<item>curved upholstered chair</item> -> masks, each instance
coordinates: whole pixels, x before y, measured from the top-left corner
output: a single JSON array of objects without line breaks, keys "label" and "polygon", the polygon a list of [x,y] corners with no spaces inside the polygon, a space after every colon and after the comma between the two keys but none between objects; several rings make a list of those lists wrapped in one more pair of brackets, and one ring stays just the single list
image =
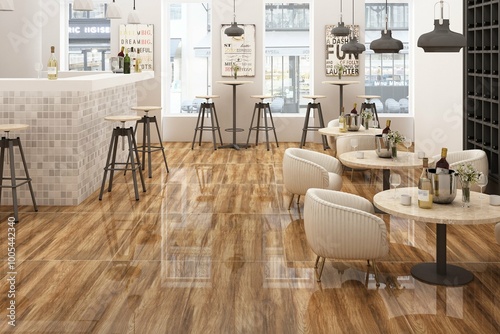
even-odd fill
[{"label": "curved upholstered chair", "polygon": [[342,165],[337,159],[329,155],[323,153],[297,148],[289,148],[285,150],[283,161],[283,179],[286,190],[292,194],[288,209],[290,209],[295,195],[298,195],[297,204],[299,204],[300,196],[306,194],[307,189],[312,188],[319,188],[335,190],[340,190],[342,187]]},{"label": "curved upholstered chair", "polygon": [[500,244],[500,223],[497,223],[495,227],[495,235],[497,243]]},{"label": "curved upholstered chair", "polygon": [[[333,136],[326,136],[329,147],[333,149],[335,153],[336,147],[336,138]],[[327,123],[327,127],[339,127],[339,119],[333,119]]]},{"label": "curved upholstered chair", "polygon": [[[472,150],[467,150],[451,152],[448,152],[446,160],[447,160],[450,166],[450,169],[456,169],[460,164],[467,163],[471,163],[475,168],[477,170],[487,176],[489,171],[488,160],[486,153],[482,150],[478,149],[470,149]],[[479,191],[480,188],[476,185],[472,185],[470,190]],[[440,159],[440,155],[435,155],[437,156],[433,156],[434,161],[434,165]],[[457,187],[460,188],[461,186],[460,182],[457,182]]]},{"label": "curved upholstered chair", "polygon": [[304,227],[307,241],[313,251],[317,256],[315,267],[317,271],[319,260],[323,259],[321,266],[318,273],[317,281],[320,282],[325,260],[327,258],[341,260],[367,260],[372,262],[377,286],[379,285],[378,272],[375,261],[386,256],[389,250],[386,227],[384,221],[374,214],[374,206],[366,199],[357,195],[336,191],[311,188],[306,193],[304,209]]}]

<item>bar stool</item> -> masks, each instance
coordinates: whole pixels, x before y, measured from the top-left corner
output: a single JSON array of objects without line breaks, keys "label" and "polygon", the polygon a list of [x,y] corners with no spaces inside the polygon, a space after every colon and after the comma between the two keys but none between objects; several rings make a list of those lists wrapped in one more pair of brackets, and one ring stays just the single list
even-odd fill
[{"label": "bar stool", "polygon": [[[137,111],[142,111],[145,113],[143,117],[136,122],[134,133],[134,138],[137,131],[138,126],[141,122],[143,125],[143,138],[141,146],[138,147],[138,151],[142,153],[142,171],[145,167],[145,156],[147,152],[148,158],[148,177],[152,179],[151,153],[160,150],[162,151],[164,163],[166,167],[167,173],[169,173],[169,170],[159,129],[157,121],[156,116],[149,117],[148,112],[150,111],[161,110],[161,106],[137,106],[130,109]],[[151,135],[150,126],[151,122],[155,124],[159,141],[159,146],[151,146]]]},{"label": "bar stool", "polygon": [[[256,138],[255,145],[258,146],[259,131],[266,131],[266,137],[267,151],[271,150],[270,149],[269,142],[269,136],[268,132],[272,130],[273,131],[277,147],[279,146],[274,123],[271,110],[270,108],[270,104],[263,101],[266,99],[272,98],[272,96],[264,95],[251,95],[252,98],[260,99],[260,102],[255,103],[255,105],[249,130],[247,141],[247,149],[248,147],[249,141],[252,130],[256,130]],[[257,122],[256,126],[253,126],[256,113],[257,111]],[[260,123],[262,116],[264,119],[264,126],[261,126]],[[268,126],[267,113],[271,122],[271,126]]]},{"label": "bar stool", "polygon": [[376,108],[376,104],[371,102],[371,99],[376,99],[381,97],[382,96],[372,95],[359,95],[356,97],[365,99],[361,106],[360,112],[362,112],[367,109],[370,109],[375,118],[374,119],[377,123],[377,128],[380,128],[380,125],[378,116]]},{"label": "bar stool", "polygon": [[[145,182],[142,174],[141,165],[138,153],[138,148],[135,139],[133,127],[125,128],[125,122],[130,121],[139,121],[142,117],[131,115],[119,115],[117,116],[108,116],[104,118],[106,121],[121,122],[123,126],[114,128],[112,134],[106,164],[104,168],[104,174],[101,188],[99,196],[99,200],[102,200],[105,185],[108,171],[110,171],[110,176],[108,188],[108,192],[111,192],[114,173],[115,170],[131,170],[133,180],[135,195],[135,199],[139,200],[138,186],[137,185],[136,171],[138,171],[142,184],[143,192],[146,192]],[[128,141],[129,151],[127,159],[127,162],[116,162],[117,149],[119,137],[122,137],[122,149],[126,137]],[[125,168],[118,168],[117,165],[125,165]]]},{"label": "bar stool", "polygon": [[[219,95],[200,95],[195,97],[201,99],[206,99],[206,102],[201,103],[199,111],[193,139],[192,144],[192,149],[194,149],[194,145],[196,138],[197,132],[200,131],[199,138],[199,146],[201,146],[203,130],[212,131],[213,141],[214,150],[217,150],[215,132],[218,132],[221,145],[223,145],[221,133],[214,102],[210,102],[210,99],[219,98]],[[212,117],[210,125],[204,125],[205,117]],[[199,124],[201,119],[201,125]]]},{"label": "bar stool", "polygon": [[[24,130],[30,126],[26,124],[0,124],[0,131],[5,132],[5,137],[2,137],[0,141],[0,201],[1,203],[2,188],[12,188],[13,205],[15,222],[19,222],[17,196],[17,187],[27,183],[28,184],[33,204],[34,210],[38,211],[30,176],[28,170],[26,161],[22,147],[20,138],[9,139],[9,131]],[[16,177],[15,169],[14,150],[14,146],[18,146],[24,169],[25,177]],[[3,177],[5,157],[5,150],[8,149],[10,164],[10,177]],[[2,180],[9,180],[11,181],[10,185],[4,185]]]},{"label": "bar stool", "polygon": [[[305,144],[307,133],[307,131],[316,131],[321,128],[325,128],[324,120],[322,112],[320,102],[316,103],[316,99],[327,97],[323,95],[312,95],[308,96],[302,96],[308,99],[312,99],[313,101],[308,103],[305,118],[302,136],[300,144],[301,149]],[[317,116],[319,120],[320,126],[309,126],[309,119],[311,110],[317,110]],[[323,148],[325,150],[329,148],[326,136],[322,135]]]}]

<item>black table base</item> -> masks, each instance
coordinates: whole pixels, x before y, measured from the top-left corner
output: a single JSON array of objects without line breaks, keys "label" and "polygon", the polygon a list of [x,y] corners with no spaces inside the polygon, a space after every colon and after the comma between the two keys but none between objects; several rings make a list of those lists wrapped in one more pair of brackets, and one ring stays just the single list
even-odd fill
[{"label": "black table base", "polygon": [[444,275],[438,274],[437,269],[437,263],[422,263],[416,265],[411,268],[411,275],[415,278],[422,282],[435,285],[450,286],[460,286],[465,285],[469,283],[474,279],[474,275],[469,271],[463,268],[450,264],[446,264],[446,272]]}]

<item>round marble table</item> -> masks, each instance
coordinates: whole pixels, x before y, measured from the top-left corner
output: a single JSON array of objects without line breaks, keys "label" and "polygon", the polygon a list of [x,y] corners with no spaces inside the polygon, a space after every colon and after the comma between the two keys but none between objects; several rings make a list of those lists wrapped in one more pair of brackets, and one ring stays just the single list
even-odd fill
[{"label": "round marble table", "polygon": [[461,225],[471,225],[495,223],[500,221],[500,206],[493,206],[489,205],[489,196],[485,194],[481,194],[477,192],[471,192],[471,206],[467,208],[462,207],[461,199],[462,195],[461,190],[457,190],[457,194],[455,200],[449,204],[440,204],[434,203],[432,209],[422,209],[418,207],[417,187],[403,188],[402,192],[410,194],[412,198],[411,205],[407,206],[400,204],[399,200],[393,198],[393,193],[387,190],[376,194],[373,199],[374,205],[379,209],[394,216],[437,224],[436,233],[436,263],[421,263],[414,266],[411,270],[411,274],[419,280],[431,284],[449,286],[459,286],[464,285],[473,280],[473,274],[469,271],[463,268],[453,265],[447,264],[446,259],[446,227],[448,224]]},{"label": "round marble table", "polygon": [[[390,187],[389,180],[390,170],[394,168],[418,168],[423,166],[423,159],[419,158],[417,153],[409,152],[398,152],[398,158],[394,160],[390,158],[379,158],[375,150],[365,150],[363,151],[357,151],[346,152],[340,155],[339,159],[345,166],[356,169],[383,169],[383,189],[387,191]],[[357,158],[357,152],[363,152],[365,158]],[[429,157],[429,164],[433,163],[435,160]]]},{"label": "round marble table", "polygon": [[341,132],[339,127],[329,127],[318,129],[318,132],[323,135],[331,137],[331,141],[330,142],[332,145],[331,149],[333,150],[333,154],[335,157],[337,153],[336,146],[336,138],[340,136],[359,135],[374,136],[382,133],[382,129],[376,128],[371,128],[365,129],[361,124],[358,131],[351,131]]}]

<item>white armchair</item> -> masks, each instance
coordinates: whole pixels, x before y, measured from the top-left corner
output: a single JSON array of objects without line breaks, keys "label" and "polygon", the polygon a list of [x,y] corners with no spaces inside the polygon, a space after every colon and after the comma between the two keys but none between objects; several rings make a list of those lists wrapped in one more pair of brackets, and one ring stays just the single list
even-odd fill
[{"label": "white armchair", "polygon": [[[483,150],[477,149],[470,149],[472,150],[467,150],[452,152],[448,152],[446,160],[447,160],[450,166],[450,169],[456,169],[460,164],[467,163],[471,163],[475,168],[477,170],[487,176],[489,172],[488,159],[486,154]],[[441,158],[440,154],[433,157],[434,161],[434,165]],[[475,191],[479,191],[479,187],[476,185],[472,185],[471,189]],[[461,186],[460,182],[457,182],[457,187],[460,188]]]},{"label": "white armchair", "polygon": [[[333,136],[326,136],[329,147],[333,149],[335,153],[336,147],[336,138]],[[330,121],[329,121],[327,125],[327,127],[339,127],[339,119],[334,119]]]},{"label": "white armchair", "polygon": [[335,190],[340,190],[342,187],[342,165],[337,159],[329,155],[323,153],[297,148],[289,148],[285,150],[283,161],[283,179],[286,190],[292,194],[288,209],[290,209],[295,195],[298,195],[297,204],[299,204],[300,196],[306,194],[307,189],[312,188],[321,188]]},{"label": "white armchair", "polygon": [[[317,256],[315,267],[317,274],[317,281],[320,282],[325,260],[327,258],[343,260],[367,260],[372,262],[377,286],[379,285],[377,265],[374,261],[387,256],[389,249],[386,226],[383,220],[374,214],[374,206],[366,199],[357,195],[336,191],[311,188],[306,193],[304,209],[304,226],[307,241],[313,251]],[[321,267],[318,272],[318,263],[322,257]]]}]

